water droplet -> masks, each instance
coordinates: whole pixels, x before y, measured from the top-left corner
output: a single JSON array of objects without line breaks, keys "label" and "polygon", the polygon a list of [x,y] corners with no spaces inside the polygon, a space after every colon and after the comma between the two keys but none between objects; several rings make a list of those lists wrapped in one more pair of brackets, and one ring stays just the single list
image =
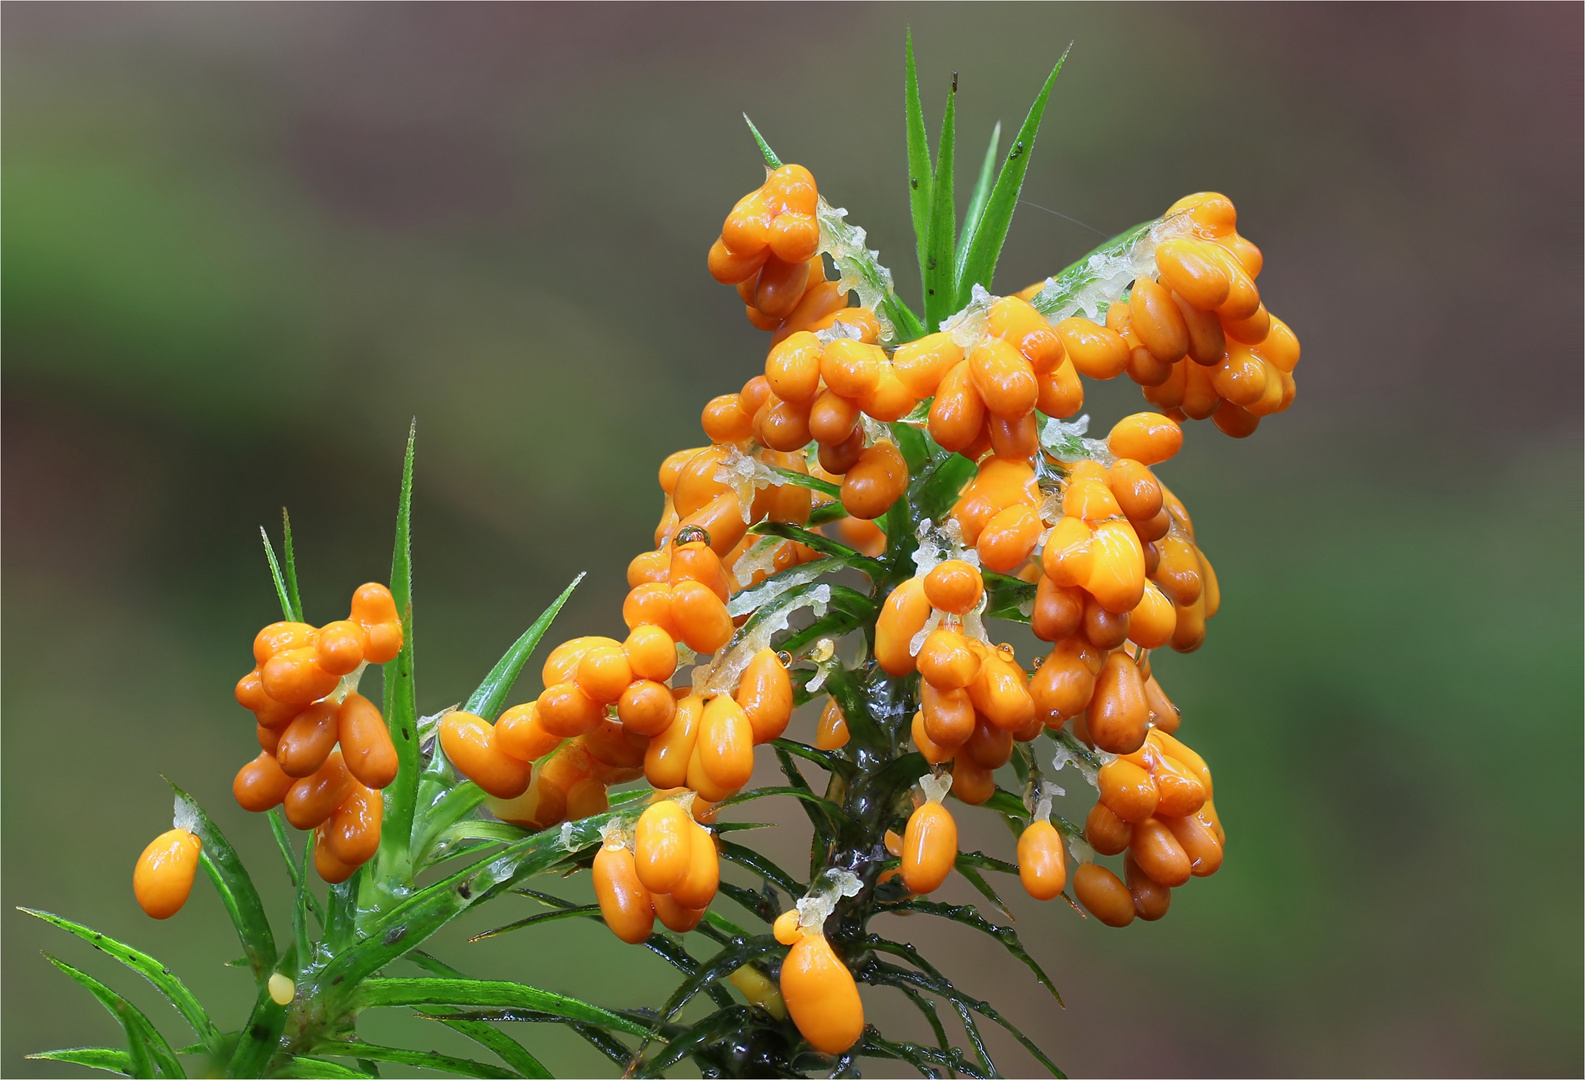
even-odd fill
[{"label": "water droplet", "polygon": [[777,658],[783,667],[789,667],[793,662],[793,657],[791,653],[785,650],[777,653]]},{"label": "water droplet", "polygon": [[702,543],[708,547],[710,543],[710,537],[708,531],[696,525],[687,525],[678,531],[675,538],[675,544],[679,546],[690,543]]},{"label": "water droplet", "polygon": [[1016,660],[1015,650],[1010,643],[1003,642],[997,645],[997,649],[1003,659],[1011,662]]},{"label": "water droplet", "polygon": [[834,655],[835,645],[831,638],[822,638],[815,645],[810,654],[811,659],[818,663],[826,662]]},{"label": "water droplet", "polygon": [[1037,670],[1042,666],[1045,658],[1041,656],[1036,656],[1032,662],[1032,669]]}]

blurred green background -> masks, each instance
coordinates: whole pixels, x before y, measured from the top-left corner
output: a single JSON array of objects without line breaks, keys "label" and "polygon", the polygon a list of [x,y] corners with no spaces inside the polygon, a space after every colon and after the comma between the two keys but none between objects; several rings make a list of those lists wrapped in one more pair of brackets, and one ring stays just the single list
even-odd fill
[{"label": "blurred green background", "polygon": [[[646,546],[660,502],[653,469],[668,451],[697,443],[700,405],[755,373],[766,343],[703,265],[725,211],[763,175],[741,111],[865,228],[911,300],[918,296],[903,172],[902,39],[913,24],[932,133],[956,70],[962,158],[975,163],[993,121],[1016,125],[1056,55],[1071,41],[996,285],[1019,289],[1192,190],[1224,190],[1267,259],[1261,291],[1304,341],[1297,405],[1240,444],[1201,424],[1163,474],[1189,504],[1226,598],[1202,650],[1157,666],[1215,772],[1231,850],[1223,872],[1179,892],[1167,920],[1114,933],[1059,906],[1014,901],[1020,930],[1065,991],[1066,1011],[985,940],[929,927],[940,964],[969,990],[994,997],[1073,1074],[1579,1075],[1582,1071],[1581,8],[1557,6],[198,6],[5,5],[3,48],[4,629],[3,1058],[5,1075],[72,1075],[25,1052],[117,1039],[113,1021],[38,954],[54,950],[157,1007],[135,977],[13,909],[38,905],[89,923],[164,958],[233,1026],[251,997],[223,911],[205,885],[177,920],[149,922],[129,896],[132,861],[171,813],[161,771],[196,794],[237,841],[284,919],[283,879],[265,827],[231,803],[230,776],[256,749],[231,695],[255,628],[277,616],[256,532],[291,507],[310,620],[338,618],[354,585],[385,574],[403,437],[417,415],[416,598],[420,706],[430,713],[464,696],[510,640],[579,569],[591,572],[557,630],[611,632],[628,557]],[[520,978],[619,1005],[658,1002],[668,970],[591,925],[439,949],[474,974]],[[575,1038],[536,1028],[525,1036],[561,1072],[606,1071]],[[417,1021],[377,1017],[370,1039],[461,1047]],[[1131,384],[1094,390],[1090,410],[1103,428],[1140,401]],[[968,812],[968,840],[1010,854],[1005,829]],[[797,851],[796,811],[784,811],[771,848]],[[527,913],[505,900],[469,924],[475,930]],[[873,1015],[911,1023],[895,1000],[869,994]],[[1010,1074],[1035,1065],[998,1038]]]}]

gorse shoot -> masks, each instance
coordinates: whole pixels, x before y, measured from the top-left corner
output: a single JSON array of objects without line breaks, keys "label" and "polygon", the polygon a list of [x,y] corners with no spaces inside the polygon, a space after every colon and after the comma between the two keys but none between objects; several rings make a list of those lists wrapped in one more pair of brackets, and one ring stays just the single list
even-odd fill
[{"label": "gorse shoot", "polygon": [[[1153,471],[1179,451],[1189,419],[1241,438],[1293,401],[1297,340],[1260,300],[1261,252],[1237,233],[1234,206],[1221,194],[1192,194],[1054,276],[1002,297],[990,288],[1059,64],[1004,150],[999,127],[958,219],[953,90],[932,158],[909,43],[906,89],[908,192],[923,286],[921,315],[898,297],[891,274],[804,167],[781,160],[756,130],[768,176],[729,212],[706,263],[769,338],[767,355],[740,389],[703,406],[704,444],[668,455],[658,470],[665,503],[651,546],[628,564],[623,637],[575,637],[543,652],[538,695],[508,707],[507,694],[573,590],[571,585],[512,646],[460,708],[423,718],[417,709],[410,534],[413,441],[404,468],[390,583],[359,587],[345,619],[317,627],[303,622],[289,522],[282,560],[265,541],[284,619],[259,631],[235,697],[254,716],[260,753],[234,779],[237,803],[269,817],[297,895],[288,934],[277,940],[247,872],[216,825],[179,790],[173,827],[148,846],[134,874],[136,900],[156,919],[178,912],[202,867],[233,918],[257,987],[253,1013],[228,1032],[155,960],[67,920],[35,912],[143,974],[172,1002],[198,1041],[174,1050],[146,1015],[88,975],[56,962],[113,1012],[128,1046],[38,1055],[133,1075],[215,1075],[364,1076],[419,1067],[483,1077],[549,1075],[511,1028],[520,1021],[565,1023],[626,1075],[658,1075],[684,1062],[707,1075],[858,1074],[860,1058],[900,1060],[926,1075],[997,1076],[981,1024],[999,1024],[1053,1074],[1057,1066],[992,1004],[963,993],[915,947],[870,929],[883,912],[946,918],[991,937],[1056,996],[1056,988],[1008,924],[990,875],[1014,876],[1039,901],[1065,897],[1111,927],[1166,915],[1173,890],[1219,869],[1225,842],[1206,762],[1179,738],[1180,714],[1151,670],[1154,649],[1196,650],[1220,604],[1217,580],[1184,507]],[[621,1006],[600,1006],[527,983],[474,980],[423,951],[425,940],[464,912],[510,893],[543,907],[474,940],[584,917],[665,958],[681,981]],[[408,1007],[474,1040],[501,1064],[370,1044],[357,1035],[363,1009]],[[813,829],[807,868],[785,869],[762,854],[730,809],[764,797],[796,800]],[[1089,439],[1083,382],[1128,375],[1153,405]],[[1019,837],[1005,854],[962,851],[951,801],[1001,815]],[[932,1040],[894,1038],[865,1021],[865,998],[886,989],[917,1007]],[[1071,765],[1099,794],[1083,823],[1053,815],[1054,775]],[[1050,650],[1027,667],[992,631],[996,619],[1026,622]],[[578,904],[532,886],[536,876],[589,872],[594,902]],[[988,902],[985,910],[926,899],[956,872]],[[357,692],[369,665],[383,665],[383,704]],[[820,701],[819,720],[792,727],[796,707]]]}]

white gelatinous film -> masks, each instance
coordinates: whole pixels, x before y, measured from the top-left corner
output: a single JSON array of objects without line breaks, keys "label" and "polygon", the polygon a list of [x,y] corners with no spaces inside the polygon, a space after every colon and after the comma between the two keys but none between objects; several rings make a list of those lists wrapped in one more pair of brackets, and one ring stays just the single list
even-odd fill
[{"label": "white gelatinous film", "polygon": [[879,262],[879,252],[865,248],[866,235],[865,230],[846,221],[848,210],[832,207],[822,196],[817,205],[816,216],[820,229],[820,251],[831,256],[839,275],[838,284],[839,289],[856,293],[860,305],[873,312],[880,326],[882,341],[895,339],[895,329],[885,314],[885,304],[894,294],[891,271]]},{"label": "white gelatinous film", "polygon": [[710,664],[695,667],[691,673],[692,686],[695,693],[705,696],[734,693],[742,673],[757,653],[768,647],[774,634],[789,627],[791,614],[806,608],[811,608],[817,618],[824,615],[831,598],[830,584],[819,584],[806,594],[788,602],[784,607],[765,613],[735,644],[731,644]]}]

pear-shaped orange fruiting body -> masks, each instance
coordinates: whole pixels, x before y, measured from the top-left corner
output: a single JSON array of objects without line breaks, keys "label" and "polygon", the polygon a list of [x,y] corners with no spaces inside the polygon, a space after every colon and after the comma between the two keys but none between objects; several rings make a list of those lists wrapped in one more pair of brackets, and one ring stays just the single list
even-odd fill
[{"label": "pear-shaped orange fruiting body", "polygon": [[862,1034],[864,1026],[863,1006],[853,977],[821,933],[802,937],[793,945],[782,965],[779,985],[787,1009],[799,1031],[810,1044],[823,1053],[839,1054],[850,1048]]},{"label": "pear-shaped orange fruiting body", "polygon": [[157,919],[169,918],[182,908],[189,896],[200,859],[202,844],[200,838],[183,828],[175,828],[160,835],[144,849],[135,867],[133,885],[137,901],[147,915]]}]

